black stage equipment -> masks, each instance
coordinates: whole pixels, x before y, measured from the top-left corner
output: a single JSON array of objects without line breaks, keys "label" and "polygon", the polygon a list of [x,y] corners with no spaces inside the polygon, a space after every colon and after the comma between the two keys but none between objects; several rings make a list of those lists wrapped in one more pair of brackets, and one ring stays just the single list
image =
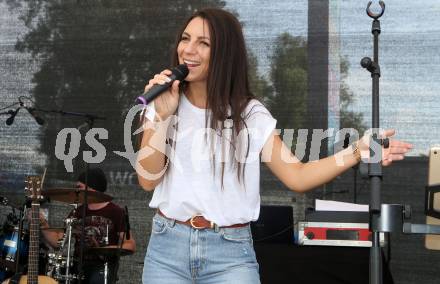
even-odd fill
[{"label": "black stage equipment", "polygon": [[256,222],[251,222],[251,227],[253,239],[255,243],[267,243],[290,244],[294,243],[294,231],[293,227],[294,223],[293,216],[293,208],[290,206],[274,206],[262,205],[260,208],[260,213],[259,218]]}]

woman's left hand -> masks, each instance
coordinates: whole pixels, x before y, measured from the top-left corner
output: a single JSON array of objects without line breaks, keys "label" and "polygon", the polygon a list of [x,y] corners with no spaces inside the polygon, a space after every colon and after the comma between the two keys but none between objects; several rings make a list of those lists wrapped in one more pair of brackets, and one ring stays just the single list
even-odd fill
[{"label": "woman's left hand", "polygon": [[[382,147],[382,165],[385,166],[389,166],[393,161],[402,160],[404,159],[404,155],[410,150],[413,148],[412,144],[405,142],[402,141],[389,139],[389,147],[387,148]],[[389,129],[384,131],[382,138],[388,138],[392,137],[395,133],[395,129]]]}]

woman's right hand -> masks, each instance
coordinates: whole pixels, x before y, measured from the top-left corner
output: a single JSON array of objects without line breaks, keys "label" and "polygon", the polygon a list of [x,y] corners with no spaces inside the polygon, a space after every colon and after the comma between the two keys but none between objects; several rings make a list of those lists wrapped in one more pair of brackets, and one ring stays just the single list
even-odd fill
[{"label": "woman's right hand", "polygon": [[[156,112],[159,116],[161,120],[166,120],[170,116],[174,114],[177,108],[179,99],[179,85],[180,81],[176,79],[173,83],[171,87],[167,90],[161,94],[154,100],[154,104]],[[145,92],[149,91],[156,84],[162,85],[170,81],[169,75],[173,74],[171,70],[166,69],[159,74],[156,74],[153,79],[150,80],[148,84],[145,88]]]}]

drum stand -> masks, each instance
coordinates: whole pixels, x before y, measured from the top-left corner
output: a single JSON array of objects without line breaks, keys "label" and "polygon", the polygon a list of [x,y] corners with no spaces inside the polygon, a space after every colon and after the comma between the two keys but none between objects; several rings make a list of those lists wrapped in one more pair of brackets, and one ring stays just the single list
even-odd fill
[{"label": "drum stand", "polygon": [[[75,276],[71,275],[70,274],[70,267],[73,262],[71,259],[72,258],[71,254],[72,242],[72,224],[77,220],[74,218],[67,218],[66,221],[67,233],[66,231],[67,237],[67,250],[66,269],[65,276],[66,284],[70,284],[71,280],[75,278]],[[77,204],[75,204],[75,211],[77,207]]]},{"label": "drum stand", "polygon": [[[59,281],[65,281],[66,284],[70,284],[73,280],[78,279],[77,275],[72,274],[70,269],[73,264],[73,257],[72,253],[73,247],[72,229],[74,224],[78,221],[76,218],[72,217],[65,220],[65,224],[66,230],[63,237],[59,242],[59,247],[58,252],[56,252],[54,256],[55,270],[54,275],[49,275]],[[78,203],[72,204],[74,208],[73,212],[75,212],[78,207]],[[63,256],[66,249],[67,251],[67,255],[65,261],[63,261]],[[65,265],[65,272],[63,273],[61,269]]]},{"label": "drum stand", "polygon": [[[108,258],[105,259],[104,270],[104,284],[108,284],[108,275],[109,271],[108,266]],[[109,226],[107,223],[106,228],[106,237],[104,238],[105,244],[107,247],[109,244]]]},{"label": "drum stand", "polygon": [[15,272],[16,274],[21,273],[19,274],[23,273],[20,269],[19,260],[20,262],[20,250],[22,239],[23,221],[25,214],[24,216],[24,212],[26,205],[24,204],[20,209],[19,217],[18,230],[17,247],[15,255]]}]

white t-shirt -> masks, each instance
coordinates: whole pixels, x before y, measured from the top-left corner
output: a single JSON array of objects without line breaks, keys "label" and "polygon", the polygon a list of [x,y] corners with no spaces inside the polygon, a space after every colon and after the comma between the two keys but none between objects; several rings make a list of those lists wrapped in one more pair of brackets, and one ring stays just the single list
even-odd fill
[{"label": "white t-shirt", "polygon": [[[185,95],[181,95],[178,112],[178,128],[174,152],[168,155],[170,161],[169,166],[162,181],[155,189],[149,207],[160,209],[167,217],[181,221],[185,221],[198,213],[220,226],[226,226],[241,223],[246,223],[258,219],[260,206],[260,151],[276,126],[276,121],[265,107],[258,100],[251,100],[245,109],[244,116],[248,131],[243,131],[239,134],[239,138],[246,142],[249,133],[250,142],[248,156],[245,164],[244,177],[240,182],[237,176],[237,162],[232,167],[229,161],[230,156],[226,155],[224,168],[223,189],[221,185],[221,137],[216,133],[215,154],[215,176],[212,161],[213,157],[210,153],[211,136],[205,128],[205,114],[207,110],[198,108],[191,104]],[[240,150],[236,150],[233,158],[245,160],[247,146]],[[225,131],[223,137],[228,137],[229,130]],[[228,142],[222,145],[230,145]]]}]

